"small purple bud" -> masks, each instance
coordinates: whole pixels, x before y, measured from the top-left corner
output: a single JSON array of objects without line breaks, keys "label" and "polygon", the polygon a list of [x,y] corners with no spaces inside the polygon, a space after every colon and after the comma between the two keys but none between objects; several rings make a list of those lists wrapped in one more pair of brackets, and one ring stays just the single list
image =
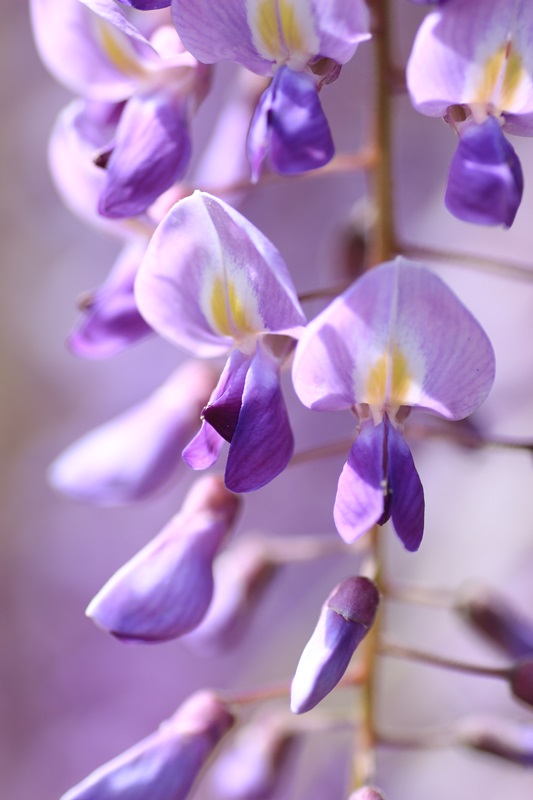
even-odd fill
[{"label": "small purple bud", "polygon": [[214,570],[215,589],[213,600],[205,617],[197,628],[185,640],[201,652],[208,653],[218,652],[234,645],[243,635],[264,592],[270,584],[276,573],[276,568],[269,557],[264,544],[252,540],[244,539],[220,555],[215,561]]},{"label": "small purple bud", "polygon": [[512,669],[510,675],[510,685],[513,696],[528,705],[533,707],[533,658],[520,660]]},{"label": "small purple bud", "polygon": [[294,754],[298,736],[296,732],[289,729],[280,716],[261,717],[243,728],[238,734],[231,748],[223,753],[216,763],[214,770],[214,782],[218,793],[232,800],[269,800],[279,787],[283,780],[288,762]]},{"label": "small purple bud", "polygon": [[523,176],[521,166],[515,151],[504,135],[497,119],[490,115],[485,122],[479,125],[474,122],[466,123],[461,127],[459,145],[451,164],[445,198],[445,203],[449,211],[458,218],[465,221],[485,225],[503,225],[509,228],[513,222],[522,198],[523,190]]},{"label": "small purple bud", "polygon": [[385,798],[381,791],[373,787],[366,786],[360,789],[353,793],[349,796],[348,800],[385,800]]},{"label": "small purple bud", "polygon": [[239,498],[225,488],[221,477],[207,476],[195,482],[181,510],[156,537],[119,570],[100,591],[88,606],[86,613],[99,626],[121,639],[144,641],[163,641],[180,636],[195,628],[203,618],[211,601],[213,590],[212,564],[215,556],[233,523],[240,504]]},{"label": "small purple bud", "polygon": [[63,795],[62,800],[165,800],[185,800],[199,772],[219,742],[234,724],[234,718],[224,703],[213,692],[203,691],[191,696],[170,719],[164,722],[158,730],[116,758],[96,770],[83,781]]},{"label": "small purple bud", "polygon": [[492,755],[521,766],[533,766],[533,726],[513,723],[507,720],[478,717],[465,719],[459,726],[458,741],[464,746]]},{"label": "small purple bud", "polygon": [[376,585],[367,578],[358,576],[345,579],[331,593],[324,604],[316,627],[300,658],[291,687],[291,710],[298,714],[311,710],[335,687],[344,674],[355,650],[372,625],[379,605],[379,595]]},{"label": "small purple bud", "polygon": [[533,654],[533,622],[522,615],[497,593],[483,587],[474,587],[466,590],[459,598],[456,608],[466,622],[504,652],[514,658],[522,658]]},{"label": "small purple bud", "polygon": [[143,401],[122,414],[91,431],[68,447],[49,467],[49,480],[53,487],[77,500],[108,506],[120,505],[144,499],[166,483],[182,463],[181,452],[196,428],[201,411],[215,384],[215,376],[211,368],[199,362],[188,361],[178,370],[156,391]]}]

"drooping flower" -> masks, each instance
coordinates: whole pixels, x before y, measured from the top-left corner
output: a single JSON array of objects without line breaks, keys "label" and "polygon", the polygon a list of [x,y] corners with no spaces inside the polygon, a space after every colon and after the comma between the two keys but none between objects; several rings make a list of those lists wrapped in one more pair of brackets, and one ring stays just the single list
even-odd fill
[{"label": "drooping flower", "polygon": [[42,59],[58,80],[87,100],[106,102],[115,110],[101,121],[101,148],[95,155],[96,162],[106,176],[99,198],[98,212],[106,217],[117,218],[136,216],[144,211],[185,172],[191,155],[191,146],[188,128],[190,118],[208,90],[209,70],[186,52],[171,25],[163,25],[150,32],[149,39],[132,24],[114,0],[32,0],[32,14],[35,37]]},{"label": "drooping flower", "polygon": [[423,489],[408,446],[402,434],[402,424],[411,408],[417,407],[451,420],[459,420],[473,412],[486,398],[494,379],[494,355],[490,341],[475,319],[443,282],[428,270],[402,258],[398,258],[367,273],[312,321],[299,342],[294,361],[293,378],[296,392],[305,405],[319,411],[351,409],[358,420],[358,434],[340,477],[334,511],[336,526],[343,539],[350,543],[375,524],[382,524],[391,518],[397,533],[407,550],[417,550],[422,539],[424,518]]},{"label": "drooping flower", "polygon": [[204,410],[201,430],[184,452],[185,461],[195,469],[204,469],[215,462],[225,439],[230,444],[225,476],[226,486],[237,493],[258,489],[271,480],[285,468],[293,452],[293,438],[279,383],[280,365],[294,344],[293,336],[298,335],[305,320],[286,266],[277,250],[250,222],[224,202],[205,193],[196,192],[174,206],[155,232],[138,274],[135,290],[139,309],[150,325],[163,336],[198,357],[214,357],[230,353],[218,384]]},{"label": "drooping flower", "polygon": [[185,362],[162,386],[143,401],[122,414],[91,431],[68,447],[49,467],[49,480],[54,487],[75,499],[107,506],[119,505],[144,499],[161,487],[171,478],[182,463],[181,451],[196,428],[198,416],[210,393],[215,381],[213,371],[204,364],[196,362]]},{"label": "drooping flower", "polygon": [[330,693],[343,676],[356,649],[372,626],[379,604],[379,593],[375,584],[367,578],[360,576],[344,579],[335,587],[323,604],[317,625],[302,653],[291,686],[291,710],[298,715],[312,709]]},{"label": "drooping flower", "polygon": [[426,18],[419,29],[407,67],[407,82],[412,101],[418,111],[427,115],[443,117],[459,134],[459,146],[450,171],[446,200],[448,209],[462,220],[489,225],[501,224],[510,228],[520,204],[523,190],[522,172],[517,155],[503,134],[533,135],[533,60],[531,44],[533,36],[533,5],[527,0],[505,3],[495,0],[478,3],[467,0],[455,0],[444,4]]},{"label": "drooping flower", "polygon": [[203,691],[193,695],[185,701],[171,718],[161,724],[158,730],[116,758],[96,770],[84,780],[64,794],[61,800],[140,800],[144,798],[155,800],[186,800],[199,773],[221,740],[234,725],[234,718],[227,706],[213,692]]},{"label": "drooping flower", "polygon": [[195,483],[187,495],[181,509],[157,536],[116,572],[90,603],[85,613],[100,627],[122,640],[156,642],[176,638],[194,629],[203,619],[211,601],[213,592],[213,561],[235,520],[239,507],[239,498],[224,487],[221,478],[216,476],[204,476]]},{"label": "drooping flower", "polygon": [[271,165],[278,172],[289,174],[320,167],[330,160],[335,152],[330,130],[318,97],[318,87],[339,77],[340,67],[352,57],[359,43],[369,38],[369,11],[363,0],[335,0],[325,3],[314,0],[227,0],[223,3],[213,3],[208,0],[172,0],[173,19],[180,37],[188,49],[202,62],[213,63],[223,60],[234,61],[261,75],[273,76],[272,82],[260,100],[251,125],[248,146],[253,180],[258,178],[263,160],[268,152]]}]

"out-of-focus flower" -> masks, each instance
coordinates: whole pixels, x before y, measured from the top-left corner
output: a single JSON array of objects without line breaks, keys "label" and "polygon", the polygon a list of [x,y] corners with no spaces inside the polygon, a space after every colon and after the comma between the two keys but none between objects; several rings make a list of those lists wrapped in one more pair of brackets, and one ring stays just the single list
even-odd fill
[{"label": "out-of-focus flower", "polygon": [[459,147],[451,168],[446,199],[449,210],[462,220],[490,225],[511,225],[521,200],[523,187],[522,171],[516,154],[504,137],[504,132],[533,136],[533,60],[531,44],[533,37],[533,5],[527,0],[503,3],[499,0],[484,0],[483,4],[468,0],[454,0],[427,16],[417,34],[407,69],[407,83],[413,104],[422,114],[444,117],[460,135]]},{"label": "out-of-focus flower", "polygon": [[513,667],[510,672],[510,686],[513,696],[529,706],[533,706],[533,658],[530,657],[519,660]]},{"label": "out-of-focus flower", "polygon": [[161,335],[200,358],[230,354],[218,384],[203,412],[203,422],[199,433],[184,451],[184,458],[192,468],[201,469],[211,466],[218,456],[224,440],[230,442],[225,478],[227,487],[236,492],[256,490],[271,480],[285,468],[293,452],[293,438],[279,383],[280,365],[293,346],[292,336],[298,335],[305,320],[286,266],[277,250],[252,224],[224,202],[205,193],[195,192],[192,196],[181,201],[170,211],[153,236],[138,274],[135,289],[138,307],[149,324]]},{"label": "out-of-focus flower", "polygon": [[220,478],[213,476],[205,476],[196,482],[188,494],[180,511],[167,525],[158,536],[142,549],[111,578],[91,602],[86,613],[100,626],[120,639],[144,641],[162,641],[178,637],[192,630],[200,623],[210,604],[213,592],[212,564],[214,558],[232,526],[239,508],[239,498],[225,489]]},{"label": "out-of-focus flower", "polygon": [[111,127],[109,114],[100,135],[103,141],[96,163],[104,170],[105,179],[98,201],[98,213],[111,218],[131,217],[142,213],[166,190],[184,174],[190,158],[191,146],[188,128],[189,119],[206,94],[209,84],[209,70],[185,51],[171,25],[160,26],[147,38],[130,21],[112,0],[32,0],[32,15],[36,41],[45,64],[60,81],[86,99],[115,104],[115,118]]},{"label": "out-of-focus flower", "polygon": [[351,409],[358,420],[359,431],[339,480],[334,512],[337,529],[346,542],[353,541],[376,523],[382,524],[391,518],[398,535],[408,550],[417,550],[422,539],[424,520],[423,489],[408,446],[402,434],[402,425],[411,407],[418,407],[451,420],[462,419],[474,411],[486,398],[494,380],[494,354],[488,337],[470,313],[440,279],[425,268],[399,258],[367,273],[309,324],[298,345],[294,361],[293,378],[296,392],[304,404],[318,411]]},{"label": "out-of-focus flower", "polygon": [[334,0],[324,3],[311,0],[230,0],[215,4],[206,0],[172,0],[173,19],[180,37],[188,49],[202,62],[213,63],[223,60],[234,61],[259,74],[273,76],[272,82],[261,98],[251,125],[248,148],[253,180],[258,178],[263,160],[268,152],[271,165],[278,172],[289,174],[320,167],[331,159],[335,150],[330,131],[318,97],[318,87],[338,78],[340,67],[352,57],[359,43],[370,37],[368,8],[362,0]]},{"label": "out-of-focus flower", "polygon": [[195,429],[200,412],[212,389],[215,378],[213,370],[201,363],[187,362],[180,368],[155,392],[142,402],[89,433],[71,445],[54,461],[49,470],[49,480],[55,488],[76,499],[101,505],[118,505],[142,499],[156,491],[168,481],[182,462],[181,451]]},{"label": "out-of-focus flower", "polygon": [[348,800],[385,800],[385,798],[381,791],[374,787],[366,786],[354,792],[349,796]]},{"label": "out-of-focus flower", "polygon": [[262,714],[240,730],[231,746],[221,754],[213,769],[213,784],[216,788],[217,793],[232,800],[269,800],[279,788],[285,776],[286,767],[294,755],[299,734],[287,724],[286,716],[271,712]]},{"label": "out-of-focus flower", "polygon": [[119,756],[98,769],[64,795],[61,800],[161,800],[186,800],[200,771],[221,740],[234,724],[234,717],[224,703],[213,692],[203,691],[192,695],[171,718],[163,723],[158,730]]},{"label": "out-of-focus flower", "polygon": [[463,591],[459,597],[455,607],[468,624],[507,654],[515,658],[520,658],[533,655],[533,621],[524,616],[511,605],[506,599],[490,589],[483,587],[469,587]]},{"label": "out-of-focus flower", "polygon": [[311,710],[332,691],[344,674],[354,652],[372,625],[379,605],[379,593],[375,584],[365,577],[358,576],[346,579],[336,586],[323,605],[317,625],[309,641],[303,651],[291,685],[291,710],[298,714]]},{"label": "out-of-focus flower", "polygon": [[533,766],[533,725],[521,724],[504,719],[498,719],[482,716],[468,718],[461,721],[458,726],[457,739],[458,743],[475,750],[483,752],[522,766]]}]

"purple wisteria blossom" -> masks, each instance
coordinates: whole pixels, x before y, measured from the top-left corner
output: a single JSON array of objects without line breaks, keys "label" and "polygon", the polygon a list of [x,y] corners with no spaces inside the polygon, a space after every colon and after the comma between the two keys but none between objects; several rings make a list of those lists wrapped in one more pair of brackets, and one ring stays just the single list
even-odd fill
[{"label": "purple wisteria blossom", "polygon": [[[185,172],[192,153],[188,126],[190,118],[209,88],[209,70],[186,52],[170,24],[161,25],[144,35],[112,0],[32,0],[32,16],[36,40],[43,60],[58,80],[93,104],[85,107],[85,126],[93,125],[93,138],[101,139],[94,155],[95,162],[106,175],[98,202],[98,212],[107,217],[116,218],[136,216],[144,211]],[[97,111],[93,102],[110,104],[105,117]],[[77,124],[71,135],[82,135],[79,118]]]},{"label": "purple wisteria blossom", "polygon": [[469,222],[510,227],[520,204],[523,190],[522,170],[517,156],[503,133],[533,136],[533,5],[527,0],[503,3],[499,0],[484,0],[483,4],[471,0],[453,0],[428,16],[419,29],[407,68],[407,82],[411,98],[417,110],[430,116],[442,116],[459,134],[459,146],[451,167],[445,201],[448,208],[455,216]]},{"label": "purple wisteria blossom", "polygon": [[402,434],[402,424],[411,408],[417,407],[451,420],[459,420],[469,415],[484,401],[493,383],[495,368],[492,346],[478,323],[442,281],[428,270],[402,258],[398,258],[367,273],[312,321],[299,342],[294,361],[293,376],[296,392],[305,405],[319,411],[351,409],[358,420],[358,433],[339,481],[334,513],[337,529],[345,541],[351,542],[375,524],[382,524],[391,518],[397,533],[406,548],[412,551],[418,549],[422,539],[424,520],[423,489],[408,446]]},{"label": "purple wisteria blossom", "polygon": [[314,0],[227,0],[223,3],[214,3],[209,0],[172,0],[173,21],[185,46],[202,62],[213,63],[223,60],[234,61],[261,75],[273,76],[272,82],[261,97],[252,121],[248,142],[248,150],[253,180],[259,177],[262,163],[268,153],[271,166],[280,173],[289,174],[321,167],[333,157],[334,147],[329,127],[318,97],[318,89],[324,84],[337,79],[341,66],[352,57],[359,43],[370,37],[368,8],[363,0],[335,0],[325,3]]},{"label": "purple wisteria blossom", "polygon": [[96,770],[83,781],[63,795],[62,800],[165,800],[186,800],[198,774],[221,740],[234,724],[234,717],[228,708],[213,692],[203,691],[192,695],[176,712],[172,717],[160,725],[158,730],[116,758]]},{"label": "purple wisteria blossom", "polygon": [[136,294],[139,310],[154,329],[172,342],[201,358],[230,354],[218,384],[203,412],[203,422],[199,433],[184,451],[184,459],[195,469],[208,468],[217,459],[224,440],[230,442],[225,478],[227,487],[236,492],[245,492],[259,488],[271,480],[285,468],[293,452],[293,438],[279,383],[279,372],[282,363],[294,345],[293,337],[300,333],[305,320],[286,266],[277,250],[250,222],[224,202],[205,193],[196,192],[174,206],[155,232],[137,276]]}]

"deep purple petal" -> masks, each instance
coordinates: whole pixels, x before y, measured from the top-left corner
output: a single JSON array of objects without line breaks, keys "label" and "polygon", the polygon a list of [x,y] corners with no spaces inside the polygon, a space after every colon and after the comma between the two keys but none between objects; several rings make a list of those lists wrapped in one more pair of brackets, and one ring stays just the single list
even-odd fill
[{"label": "deep purple petal", "polygon": [[519,160],[511,144],[507,141],[497,120],[489,116],[483,124],[467,124],[461,129],[458,147],[450,167],[445,198],[445,202],[449,211],[461,220],[484,225],[503,225],[509,228],[513,222],[522,198],[523,190],[523,175]]},{"label": "deep purple petal", "polygon": [[136,305],[133,289],[135,276],[146,247],[146,241],[133,241],[124,248],[108,278],[98,289],[89,293],[83,301],[81,318],[69,337],[68,344],[71,351],[78,356],[91,359],[108,358],[122,351],[131,345],[151,334],[151,329],[140,315]]},{"label": "deep purple petal", "polygon": [[308,75],[282,66],[276,72],[270,85],[261,97],[251,124],[248,142],[248,153],[254,181],[258,179],[262,162],[267,152],[273,169],[281,174],[293,174],[319,168],[330,161],[334,154],[334,146],[327,120],[322,109],[314,80]]},{"label": "deep purple petal", "polygon": [[164,8],[171,6],[171,0],[118,0],[121,4],[127,5],[140,10],[152,10]]},{"label": "deep purple petal", "polygon": [[391,424],[385,416],[384,423],[387,430],[388,477],[388,486],[390,501],[390,513],[395,530],[408,551],[416,551],[419,547],[422,539],[424,524],[424,494],[422,485],[414,464],[410,450],[404,438]]},{"label": "deep purple petal", "polygon": [[261,488],[284,470],[293,454],[294,442],[288,416],[279,381],[279,363],[265,348],[262,344],[258,343],[257,350],[247,374],[238,422],[230,446],[225,474],[226,486],[234,492],[247,492]]},{"label": "deep purple petal", "polygon": [[161,89],[133,95],[126,105],[117,128],[115,142],[106,170],[106,184],[99,201],[99,211],[105,216],[116,218],[136,216],[144,211],[167,189],[185,173],[191,154],[191,145],[188,128],[185,104],[181,96]]},{"label": "deep purple petal", "polygon": [[203,411],[203,417],[226,441],[231,442],[238,422],[247,372],[252,361],[252,356],[246,355],[235,349],[231,354],[213,396]]},{"label": "deep purple petal", "polygon": [[375,426],[371,420],[362,425],[357,438],[351,448],[348,460],[343,469],[339,479],[334,509],[334,519],[338,532],[345,541],[350,543],[369,530],[372,526],[382,519],[385,509],[385,499],[386,487],[384,483],[386,476],[384,470],[384,423]]}]

